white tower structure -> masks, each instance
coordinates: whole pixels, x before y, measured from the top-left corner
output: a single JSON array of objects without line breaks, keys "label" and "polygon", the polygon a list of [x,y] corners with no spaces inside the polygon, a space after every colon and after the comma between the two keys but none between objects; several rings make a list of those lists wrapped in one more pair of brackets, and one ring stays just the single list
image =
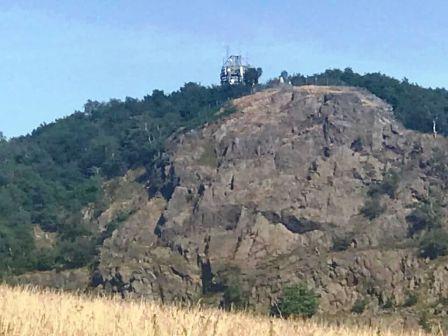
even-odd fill
[{"label": "white tower structure", "polygon": [[222,86],[226,84],[230,85],[243,84],[244,82],[244,75],[247,69],[248,69],[248,65],[243,63],[242,56],[240,55],[232,55],[227,58],[222,67],[220,77]]}]

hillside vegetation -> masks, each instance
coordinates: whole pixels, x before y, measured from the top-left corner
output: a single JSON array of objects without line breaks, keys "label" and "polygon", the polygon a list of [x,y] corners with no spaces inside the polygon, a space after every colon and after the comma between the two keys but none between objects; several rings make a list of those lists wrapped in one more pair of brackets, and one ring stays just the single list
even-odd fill
[{"label": "hillside vegetation", "polygon": [[[179,90],[168,95],[158,90],[140,100],[128,98],[124,101],[112,100],[106,103],[87,101],[84,111],[79,111],[68,117],[38,128],[30,135],[5,141],[0,139],[0,275],[21,273],[28,270],[43,270],[55,268],[70,268],[82,266],[91,262],[96,252],[96,246],[105,238],[84,224],[80,209],[95,202],[97,209],[101,209],[103,199],[101,186],[103,181],[123,174],[130,168],[145,166],[151,178],[153,188],[158,188],[157,166],[162,164],[165,140],[179,130],[191,129],[213,120],[227,110],[222,109],[229,99],[238,97],[250,91],[247,86],[231,87],[205,87],[189,82]],[[55,233],[58,238],[51,246],[36,247],[32,234],[35,224],[46,232]]]},{"label": "hillside vegetation", "polygon": [[0,336],[19,336],[37,335],[41,336],[60,335],[71,336],[132,335],[166,336],[207,336],[253,335],[260,336],[308,335],[319,336],[368,336],[372,335],[395,336],[412,336],[425,335],[420,331],[385,330],[379,327],[363,328],[353,326],[337,327],[309,321],[293,321],[257,316],[242,312],[234,313],[195,307],[189,309],[172,306],[162,306],[152,302],[140,301],[136,302],[96,297],[79,296],[72,294],[38,290],[31,288],[13,288],[0,286]]},{"label": "hillside vegetation", "polygon": [[[226,104],[231,99],[250,93],[250,87],[206,87],[189,82],[179,90],[169,94],[157,90],[142,99],[127,98],[123,101],[113,100],[103,103],[91,101],[87,102],[84,110],[50,124],[39,127],[29,135],[9,140],[0,137],[0,276],[38,270],[74,268],[94,263],[98,247],[117,223],[111,223],[110,229],[102,233],[87,225],[81,210],[95,203],[95,217],[106,206],[101,187],[104,181],[123,174],[129,169],[141,166],[146,167],[146,175],[142,177],[142,182],[152,181],[148,186],[150,194],[158,191],[165,192],[173,186],[162,182],[165,178],[161,169],[165,159],[165,141],[173,134],[198,127],[232,111]],[[426,89],[405,80],[401,81],[379,74],[359,75],[348,69],[344,71],[330,70],[322,74],[307,77],[296,75],[290,77],[292,85],[319,84],[362,86],[393,105],[397,118],[410,128],[425,132],[432,131],[432,122],[436,118],[439,131],[445,135],[448,131],[448,92],[443,89]],[[51,237],[45,244],[37,244],[32,233],[41,229]]]}]

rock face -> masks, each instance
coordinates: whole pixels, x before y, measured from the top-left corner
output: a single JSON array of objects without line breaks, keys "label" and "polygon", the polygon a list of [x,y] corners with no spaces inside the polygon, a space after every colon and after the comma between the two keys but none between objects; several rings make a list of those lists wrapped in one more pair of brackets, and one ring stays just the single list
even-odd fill
[{"label": "rock face", "polygon": [[[448,266],[446,257],[430,261],[418,257],[415,239],[409,238],[409,225],[406,218],[417,204],[428,197],[432,189],[442,190],[442,182],[432,173],[431,163],[435,150],[445,151],[448,143],[445,138],[421,134],[404,129],[393,117],[391,107],[366,91],[354,88],[305,86],[298,88],[271,89],[234,101],[237,112],[217,122],[178,137],[171,142],[170,161],[165,170],[170,179],[179,181],[168,199],[157,197],[149,199],[141,196],[145,189],[135,193],[134,211],[104,244],[101,250],[100,263],[92,278],[95,285],[126,296],[143,296],[165,301],[180,300],[192,302],[202,298],[218,304],[226,287],[239,286],[250,305],[261,311],[267,311],[285,285],[305,282],[320,294],[320,311],[328,313],[350,311],[357,301],[365,300],[367,310],[376,312],[389,301],[397,307],[403,305],[411,294],[416,294],[420,304],[437,305],[441,298],[448,298]],[[372,187],[383,184],[391,171],[396,175],[394,190],[380,193],[373,205],[374,216],[363,215],[362,210],[372,197]],[[439,309],[441,315],[446,314],[446,306]],[[443,192],[440,201],[445,202]]]},{"label": "rock face", "polygon": [[[238,112],[218,122],[180,136],[172,141],[170,165],[165,168],[167,174],[176,175],[178,184],[168,200],[159,198],[149,199],[103,246],[99,271],[107,287],[126,295],[142,295],[169,301],[176,299],[191,301],[203,296],[218,303],[225,288],[237,284],[246,295],[249,303],[257,309],[266,310],[280,293],[283,285],[305,282],[320,294],[320,309],[325,312],[350,311],[357,301],[365,299],[373,312],[388,301],[400,306],[415,292],[427,301],[435,302],[448,295],[448,266],[445,258],[432,262],[418,257],[416,249],[409,238],[409,225],[405,218],[418,202],[428,197],[430,185],[438,182],[426,173],[435,148],[446,148],[447,140],[405,130],[393,117],[391,107],[368,92],[353,88],[309,86],[265,91],[234,101]],[[391,170],[397,173],[398,181],[393,195],[382,194],[379,205],[384,209],[376,218],[369,219],[360,212],[368,200],[372,185],[379,184]]]}]

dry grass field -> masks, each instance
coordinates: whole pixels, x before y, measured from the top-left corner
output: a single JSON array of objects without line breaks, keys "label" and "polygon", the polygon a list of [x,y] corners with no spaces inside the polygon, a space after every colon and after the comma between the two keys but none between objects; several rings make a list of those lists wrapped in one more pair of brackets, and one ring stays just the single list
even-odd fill
[{"label": "dry grass field", "polygon": [[379,335],[416,336],[424,333],[404,333],[380,332],[376,330],[324,326],[311,322],[288,321],[274,318],[256,316],[246,313],[230,313],[217,310],[196,308],[187,309],[168,306],[163,306],[149,302],[131,302],[118,299],[95,298],[67,293],[60,293],[29,288],[0,286],[0,336],[26,336],[30,335],[41,336],[55,335],[72,336],[103,335],[131,336],[141,335],[178,336],[237,335],[258,336],[271,335],[284,336],[289,335],[312,336],[356,336]]}]

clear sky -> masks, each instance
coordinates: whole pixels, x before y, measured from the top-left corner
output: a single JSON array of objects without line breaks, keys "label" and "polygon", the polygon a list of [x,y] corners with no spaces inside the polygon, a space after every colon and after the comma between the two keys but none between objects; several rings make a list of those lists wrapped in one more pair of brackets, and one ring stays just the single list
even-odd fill
[{"label": "clear sky", "polygon": [[349,66],[360,73],[378,71],[400,78],[407,77],[413,82],[432,87],[448,87],[448,2],[444,0],[306,0],[228,0],[224,1],[202,0],[126,0],[0,0],[0,130],[9,137],[28,133],[43,122],[48,122],[81,109],[87,99],[103,101],[110,98],[141,97],[157,88],[168,91],[175,90],[185,82],[194,81],[204,84],[217,83],[226,45],[232,52],[246,55],[251,63],[264,69],[263,79],[278,75],[284,69],[290,72],[312,73],[335,67],[344,68]]}]

